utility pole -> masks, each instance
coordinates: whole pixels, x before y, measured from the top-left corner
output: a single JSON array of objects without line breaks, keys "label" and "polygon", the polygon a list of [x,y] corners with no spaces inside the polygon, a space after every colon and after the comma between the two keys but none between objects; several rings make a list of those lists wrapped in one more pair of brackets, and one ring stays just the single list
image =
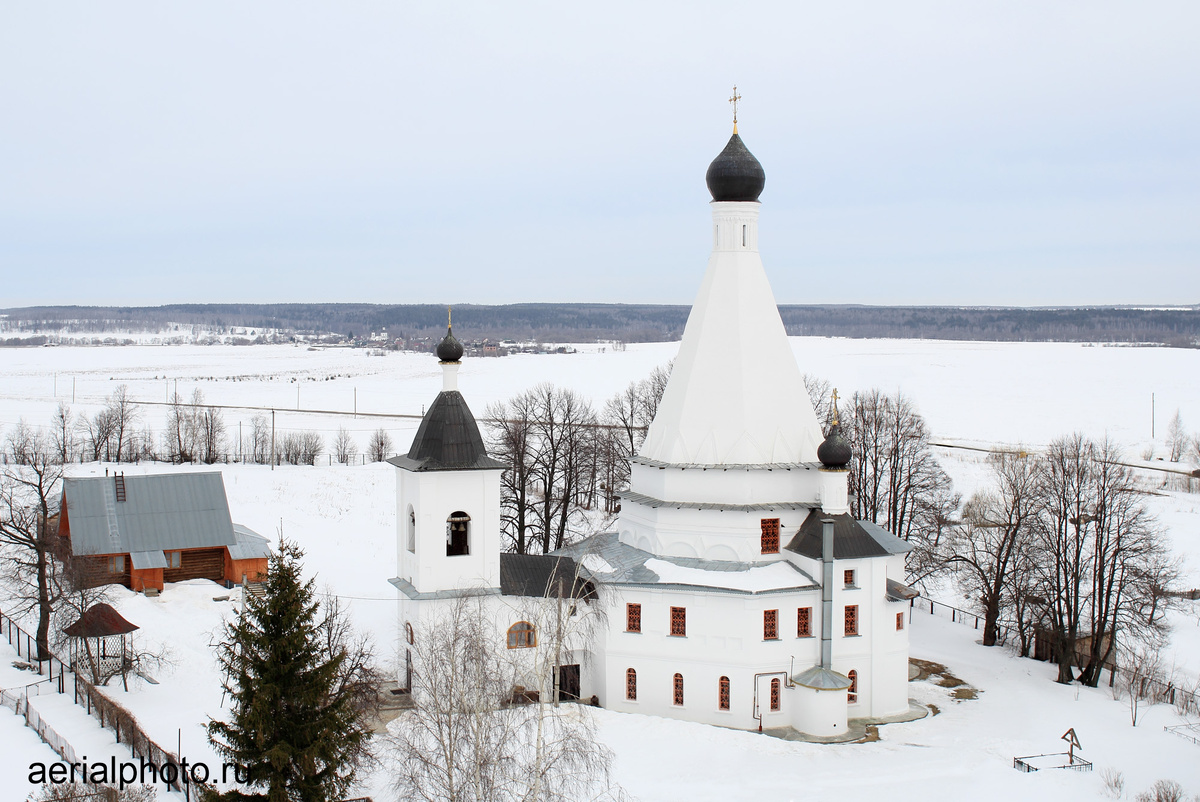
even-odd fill
[{"label": "utility pole", "polygon": [[72,383],[72,404],[76,403],[75,402],[75,394],[76,380],[73,376]]},{"label": "utility pole", "polygon": [[272,408],[272,423],[271,446],[271,469],[273,472],[275,465],[275,410]]},{"label": "utility pole", "polygon": [[239,449],[238,453],[239,457],[239,462],[244,462],[243,453],[242,426],[242,422],[243,421],[239,420]]},{"label": "utility pole", "polygon": [[296,408],[298,412],[300,409],[300,385],[298,379],[297,384],[297,401]]}]

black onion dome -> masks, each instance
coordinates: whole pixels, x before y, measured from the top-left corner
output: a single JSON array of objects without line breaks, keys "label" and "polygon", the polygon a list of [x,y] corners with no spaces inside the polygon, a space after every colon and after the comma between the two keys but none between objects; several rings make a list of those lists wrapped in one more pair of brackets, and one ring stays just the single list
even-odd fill
[{"label": "black onion dome", "polygon": [[709,165],[706,175],[706,183],[714,201],[757,201],[765,185],[765,173],[759,161],[751,154],[735,131],[724,149]]},{"label": "black onion dome", "polygon": [[448,327],[447,334],[445,338],[439,343],[436,349],[436,354],[441,362],[458,362],[461,358],[464,352],[463,346],[452,334],[450,327]]},{"label": "black onion dome", "polygon": [[849,443],[840,432],[840,428],[835,422],[828,435],[818,448],[817,453],[818,458],[824,467],[832,469],[845,469],[852,457],[852,450]]}]

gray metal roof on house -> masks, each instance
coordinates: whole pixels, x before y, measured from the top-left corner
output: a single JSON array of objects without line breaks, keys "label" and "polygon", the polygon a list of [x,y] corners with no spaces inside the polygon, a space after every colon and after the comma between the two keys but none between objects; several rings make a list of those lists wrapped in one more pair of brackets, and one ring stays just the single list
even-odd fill
[{"label": "gray metal roof on house", "polygon": [[166,559],[165,554],[162,550],[152,550],[150,551],[132,552],[130,555],[132,568],[138,570],[156,569],[166,568],[168,564]]},{"label": "gray metal roof on house", "polygon": [[695,509],[704,510],[760,512],[773,512],[779,510],[787,510],[792,511],[804,509],[811,509],[814,505],[809,503],[793,502],[779,502],[748,504],[725,503],[715,502],[691,502],[662,500],[644,494],[626,490],[617,494],[620,498],[652,508]]},{"label": "gray metal roof on house", "polygon": [[116,501],[116,476],[68,478],[63,480],[64,508],[70,531],[72,552],[77,555],[139,553],[236,545],[236,541],[221,474],[216,472],[123,476],[125,501]]},{"label": "gray metal roof on house", "polygon": [[[752,569],[767,567],[761,563],[707,560],[700,558],[671,557],[653,554],[620,541],[618,534],[614,532],[595,535],[552,553],[571,556],[580,562],[584,572],[601,584],[628,585],[646,585],[660,587],[701,588],[717,592],[753,595],[818,589],[819,585],[807,573],[786,561],[766,565],[782,565],[795,574],[795,584],[763,590],[748,590],[728,586]],[[697,581],[684,583],[666,581],[646,563],[651,560],[699,572],[706,572],[708,576],[697,576]],[[722,573],[730,577],[731,582],[725,584],[721,580]]]},{"label": "gray metal roof on house", "polygon": [[249,559],[258,559],[270,557],[269,539],[243,525],[234,523],[233,529],[237,542],[227,548],[230,556],[233,560]]},{"label": "gray metal roof on house", "polygon": [[423,418],[407,455],[393,457],[387,461],[398,467],[413,471],[473,470],[502,469],[508,466],[488,455],[476,422],[463,396],[456,390],[444,390],[437,397]]},{"label": "gray metal roof on house", "polygon": [[875,524],[856,520],[848,514],[832,515],[823,514],[817,509],[806,518],[791,541],[787,544],[786,549],[813,559],[822,559],[823,537],[823,521],[828,518],[834,522],[834,560],[878,557],[906,553],[912,548],[905,542]]}]

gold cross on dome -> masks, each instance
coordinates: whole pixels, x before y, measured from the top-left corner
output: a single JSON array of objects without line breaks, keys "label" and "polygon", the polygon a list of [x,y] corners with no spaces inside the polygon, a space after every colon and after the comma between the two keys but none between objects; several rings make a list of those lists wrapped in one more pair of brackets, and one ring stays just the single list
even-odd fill
[{"label": "gold cross on dome", "polygon": [[839,398],[838,392],[835,387],[832,394],[832,402],[833,422],[834,426],[839,424],[838,415],[838,406],[837,406]]},{"label": "gold cross on dome", "polygon": [[737,104],[741,99],[741,95],[738,94],[736,84],[733,88],[733,93],[729,100],[733,107],[733,122],[735,131],[736,133],[737,119]]}]

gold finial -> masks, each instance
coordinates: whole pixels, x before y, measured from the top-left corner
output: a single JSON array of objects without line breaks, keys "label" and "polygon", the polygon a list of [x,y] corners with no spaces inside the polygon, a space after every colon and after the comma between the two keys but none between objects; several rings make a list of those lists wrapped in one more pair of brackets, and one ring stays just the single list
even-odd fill
[{"label": "gold finial", "polygon": [[452,327],[452,307],[448,306],[447,308],[448,330]]},{"label": "gold finial", "polygon": [[835,387],[832,394],[832,399],[833,425],[835,426],[839,425],[839,416],[837,403],[839,398],[837,389]]},{"label": "gold finial", "polygon": [[733,133],[737,134],[737,104],[742,95],[738,94],[736,84],[733,88],[733,93],[729,100],[733,107]]}]

